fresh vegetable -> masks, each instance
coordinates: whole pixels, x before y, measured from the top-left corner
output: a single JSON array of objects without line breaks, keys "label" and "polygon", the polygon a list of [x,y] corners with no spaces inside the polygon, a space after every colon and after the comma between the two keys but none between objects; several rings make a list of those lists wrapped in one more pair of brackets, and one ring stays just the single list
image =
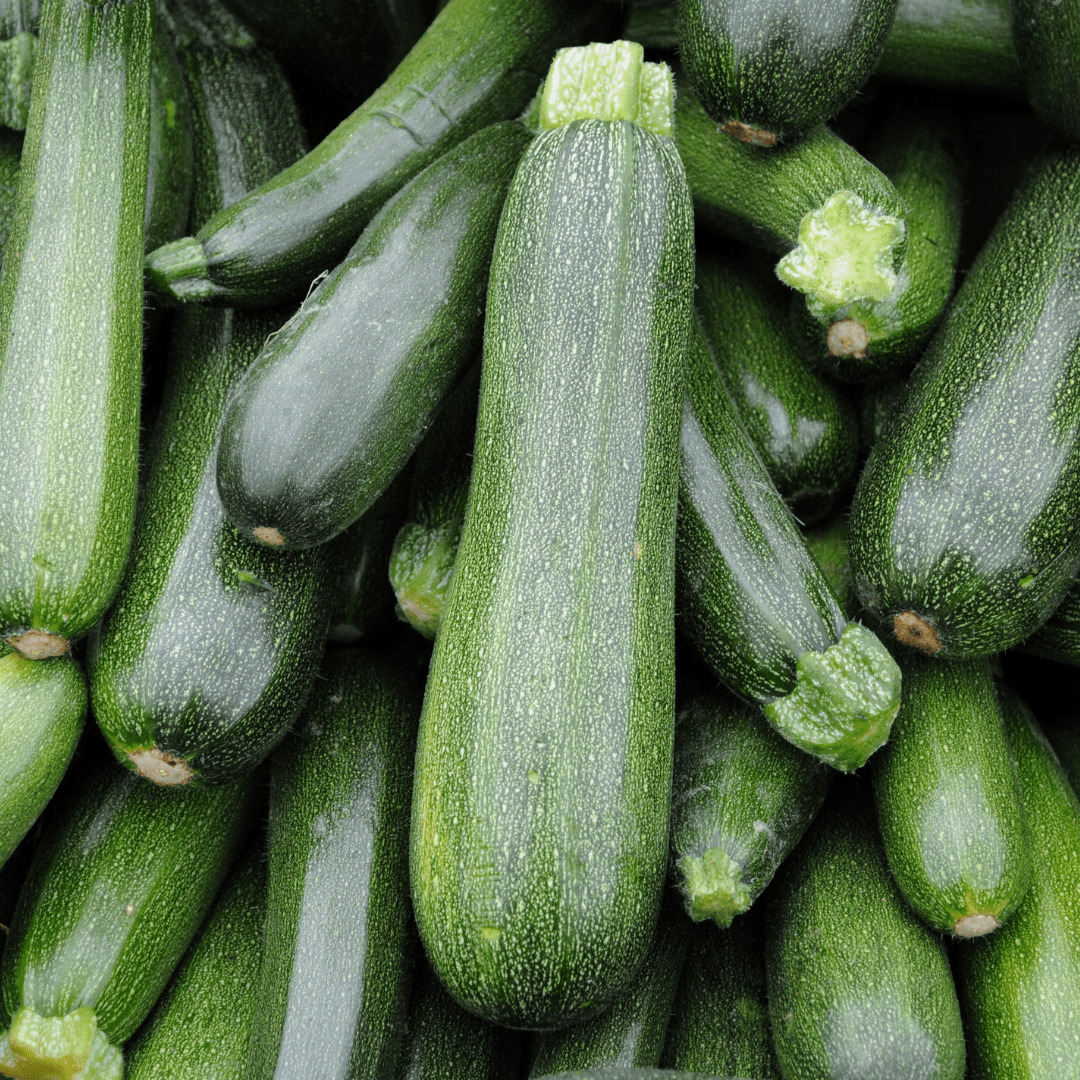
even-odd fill
[{"label": "fresh vegetable", "polygon": [[1053,3],[1043,3],[1036,0],[1009,0],[1013,41],[1028,99],[1035,110],[1056,135],[1072,144],[1080,142],[1080,55],[1077,44],[1080,39],[1080,4],[1075,0],[1059,0]]}]

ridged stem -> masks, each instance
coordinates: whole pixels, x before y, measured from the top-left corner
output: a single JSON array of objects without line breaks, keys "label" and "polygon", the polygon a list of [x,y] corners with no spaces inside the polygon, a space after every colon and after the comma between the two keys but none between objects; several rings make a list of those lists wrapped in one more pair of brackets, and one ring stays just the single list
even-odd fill
[{"label": "ridged stem", "polygon": [[31,1009],[24,1007],[14,1014],[9,1031],[0,1040],[0,1074],[19,1080],[121,1080],[123,1069],[122,1054],[97,1026],[96,1018],[92,1009],[84,1007],[61,1017],[43,1017]]},{"label": "ridged stem", "polygon": [[151,288],[161,297],[183,303],[203,301],[210,299],[219,291],[209,278],[206,256],[201,242],[196,237],[185,237],[174,242],[161,246],[148,257],[145,263],[145,273]]}]

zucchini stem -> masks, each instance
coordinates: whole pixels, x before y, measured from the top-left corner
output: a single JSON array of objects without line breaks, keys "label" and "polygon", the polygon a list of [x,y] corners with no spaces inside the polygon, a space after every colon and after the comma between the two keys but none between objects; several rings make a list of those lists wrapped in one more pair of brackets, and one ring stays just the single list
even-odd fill
[{"label": "zucchini stem", "polygon": [[14,1014],[9,1031],[0,1040],[0,1073],[18,1080],[121,1080],[123,1065],[122,1054],[97,1026],[96,1018],[92,1009],[85,1006],[61,1017],[43,1017],[25,1006]]}]

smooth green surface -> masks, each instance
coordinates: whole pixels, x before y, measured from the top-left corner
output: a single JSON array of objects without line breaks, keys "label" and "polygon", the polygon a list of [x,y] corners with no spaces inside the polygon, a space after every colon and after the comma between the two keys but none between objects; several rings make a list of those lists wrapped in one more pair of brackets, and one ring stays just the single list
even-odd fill
[{"label": "smooth green surface", "polygon": [[444,622],[435,646],[419,737],[411,843],[411,879],[415,914],[429,958],[443,982],[469,1008],[507,1026],[546,1029],[585,1019],[625,992],[653,934],[665,869],[674,711],[674,526],[682,362],[694,285],[691,202],[674,144],[631,123],[587,120],[542,133],[528,149],[510,188],[491,266],[473,483]]},{"label": "smooth green surface", "polygon": [[1080,533],[1075,526],[1075,507],[1080,496],[1080,217],[1065,208],[1080,204],[1080,152],[1071,149],[1042,159],[1016,195],[970,271],[868,460],[852,504],[849,539],[851,563],[860,600],[874,619],[889,628],[898,614],[911,611],[934,631],[928,646],[941,658],[966,658],[1000,651],[1028,637],[1063,599],[1080,564]]},{"label": "smooth green surface", "polygon": [[1028,99],[1040,117],[1058,137],[1073,145],[1080,139],[1080,2],[1076,0],[1010,0],[1012,36]]},{"label": "smooth green surface", "polygon": [[85,633],[104,611],[117,587],[129,546],[135,513],[142,347],[142,249],[148,161],[150,56],[153,21],[152,0],[89,7],[79,0],[46,0],[13,227],[0,277],[0,427],[9,450],[0,461],[0,636],[37,628],[71,639]]}]

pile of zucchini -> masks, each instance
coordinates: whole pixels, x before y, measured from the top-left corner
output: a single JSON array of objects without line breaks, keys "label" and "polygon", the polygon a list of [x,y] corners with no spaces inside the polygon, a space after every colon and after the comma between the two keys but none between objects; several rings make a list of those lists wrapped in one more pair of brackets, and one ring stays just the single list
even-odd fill
[{"label": "pile of zucchini", "polygon": [[37,1080],[1080,1080],[1080,714],[1067,698],[1080,649],[1080,0],[443,0],[0,0],[0,1078]]}]

